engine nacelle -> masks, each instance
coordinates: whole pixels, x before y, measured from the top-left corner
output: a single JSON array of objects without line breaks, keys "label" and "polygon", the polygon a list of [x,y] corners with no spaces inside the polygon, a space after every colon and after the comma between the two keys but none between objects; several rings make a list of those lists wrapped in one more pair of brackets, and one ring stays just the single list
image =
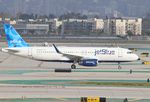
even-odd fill
[{"label": "engine nacelle", "polygon": [[84,59],[80,60],[78,64],[84,66],[97,66],[98,64],[98,60],[96,59]]}]

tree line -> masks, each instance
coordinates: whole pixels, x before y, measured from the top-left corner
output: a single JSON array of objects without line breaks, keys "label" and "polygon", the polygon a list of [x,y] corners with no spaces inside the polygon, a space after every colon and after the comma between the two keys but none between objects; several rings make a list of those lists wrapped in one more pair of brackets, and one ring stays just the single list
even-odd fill
[{"label": "tree line", "polygon": [[[59,18],[59,20],[70,19],[87,19],[88,17],[89,16],[80,13],[76,13],[72,12],[63,14],[59,16],[57,16],[53,14],[45,15],[36,14],[30,13],[32,14],[22,13],[17,13],[16,17],[11,16],[9,13],[5,13],[1,12],[0,15],[0,17],[4,18],[19,19],[27,20],[30,19],[43,19],[47,18],[48,19]],[[94,17],[98,18],[97,14],[96,16],[95,14]]]}]

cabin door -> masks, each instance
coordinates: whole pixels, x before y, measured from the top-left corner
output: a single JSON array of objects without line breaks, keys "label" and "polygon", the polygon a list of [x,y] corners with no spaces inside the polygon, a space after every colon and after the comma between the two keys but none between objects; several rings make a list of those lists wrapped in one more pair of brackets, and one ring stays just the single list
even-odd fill
[{"label": "cabin door", "polygon": [[123,55],[123,50],[119,48],[118,49],[118,57],[122,57]]},{"label": "cabin door", "polygon": [[32,57],[32,48],[28,48],[28,56],[31,57]]}]

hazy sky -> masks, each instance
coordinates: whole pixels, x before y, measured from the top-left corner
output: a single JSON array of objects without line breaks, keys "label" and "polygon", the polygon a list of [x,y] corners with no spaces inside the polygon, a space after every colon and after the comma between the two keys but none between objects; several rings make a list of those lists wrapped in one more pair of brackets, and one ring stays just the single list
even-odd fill
[{"label": "hazy sky", "polygon": [[13,15],[14,15],[19,12],[26,13],[30,13],[45,14],[50,15],[48,14],[53,14],[58,15],[69,12],[75,12],[87,14],[96,14],[104,16],[107,15],[112,15],[116,14],[120,16],[144,16],[145,14],[150,12],[150,8],[149,3],[150,5],[150,0],[0,0],[0,12],[5,12],[10,13]]}]

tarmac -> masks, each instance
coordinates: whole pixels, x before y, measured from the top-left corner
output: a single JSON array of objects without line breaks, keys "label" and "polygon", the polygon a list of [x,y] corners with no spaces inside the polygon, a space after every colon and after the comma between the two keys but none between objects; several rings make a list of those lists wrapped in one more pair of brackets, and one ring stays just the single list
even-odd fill
[{"label": "tarmac", "polygon": [[[150,99],[150,87],[129,87],[121,86],[123,87],[111,86],[100,86],[92,85],[94,86],[86,85],[81,85],[78,83],[83,82],[126,82],[126,83],[130,82],[132,83],[137,82],[142,83],[146,83],[148,78],[150,78],[150,65],[144,65],[143,66],[142,61],[129,63],[121,63],[122,69],[118,70],[118,65],[113,63],[102,63],[98,66],[94,68],[79,66],[77,65],[78,69],[72,70],[72,72],[68,73],[57,73],[53,71],[58,68],[63,69],[69,69],[71,64],[65,63],[57,63],[43,62],[43,63],[29,59],[11,55],[4,53],[0,52],[0,99],[4,99],[27,98],[79,98],[85,96],[98,96],[110,98],[126,98],[126,97],[130,99]],[[140,45],[140,46],[137,45],[135,46],[129,43],[128,47],[138,47],[140,50],[139,49],[137,53],[141,53],[147,51],[149,52],[150,45],[148,43],[144,46]],[[101,45],[95,44],[94,46],[106,45],[104,44],[99,44]],[[72,46],[69,44],[65,44],[65,46]],[[148,61],[150,61],[148,56],[148,58],[144,58]],[[81,46],[85,46],[86,44],[81,44]],[[146,48],[146,50],[140,49],[141,48]],[[122,44],[122,46],[126,46],[128,45]],[[0,46],[3,46],[3,43],[1,43]],[[89,46],[92,44],[87,44],[87,46]],[[132,70],[132,73],[130,73],[130,70]],[[60,45],[64,45],[62,44],[57,44]],[[74,46],[77,44],[73,44]],[[77,46],[79,46],[78,43]],[[75,83],[77,82],[78,84]]]},{"label": "tarmac", "polygon": [[77,98],[89,96],[97,96],[111,98],[123,98],[127,97],[130,99],[134,98],[143,99],[149,99],[150,93],[150,88],[136,88],[116,87],[81,87],[75,87],[69,86],[71,87],[51,86],[23,86],[11,85],[9,86],[5,85],[0,87],[0,98],[3,99],[19,98],[23,97],[28,98]]}]

